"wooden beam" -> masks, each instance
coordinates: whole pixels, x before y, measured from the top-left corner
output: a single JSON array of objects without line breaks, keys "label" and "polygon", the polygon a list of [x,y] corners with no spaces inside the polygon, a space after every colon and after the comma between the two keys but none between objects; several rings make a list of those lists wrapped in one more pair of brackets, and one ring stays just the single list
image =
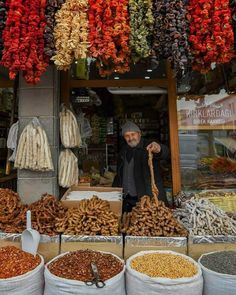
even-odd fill
[{"label": "wooden beam", "polygon": [[4,80],[0,79],[0,88],[13,88],[14,86],[14,80]]},{"label": "wooden beam", "polygon": [[169,121],[170,143],[171,156],[172,174],[172,194],[175,195],[179,192],[181,191],[181,184],[180,161],[179,139],[178,134],[178,128],[177,105],[177,89],[176,80],[174,77],[174,75],[169,62],[167,62],[167,70],[168,86],[167,91],[168,89],[168,99]]},{"label": "wooden beam", "polygon": [[61,102],[63,102],[68,108],[70,104],[70,75],[69,71],[61,71],[60,74],[60,94]]},{"label": "wooden beam", "polygon": [[81,80],[71,79],[70,82],[70,88],[89,87],[99,88],[108,87],[141,87],[154,86],[158,87],[167,88],[168,84],[167,79],[163,78],[164,79],[152,79],[148,80],[142,79],[114,80]]}]

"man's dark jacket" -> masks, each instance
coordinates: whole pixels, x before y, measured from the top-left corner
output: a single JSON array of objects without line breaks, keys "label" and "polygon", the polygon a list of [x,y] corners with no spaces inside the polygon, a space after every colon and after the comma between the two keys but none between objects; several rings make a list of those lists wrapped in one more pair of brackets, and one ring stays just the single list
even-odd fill
[{"label": "man's dark jacket", "polygon": [[[142,139],[138,145],[134,150],[134,175],[137,194],[139,198],[145,195],[152,196],[150,174],[148,163],[148,153],[146,147],[151,143]],[[160,144],[162,150],[157,154],[153,153],[153,162],[155,177],[155,181],[159,191],[159,199],[164,201],[167,204],[166,196],[161,178],[160,171],[159,161],[162,160],[168,159],[169,155],[169,150],[167,146]],[[124,163],[128,147],[129,146],[125,143],[120,152],[118,157],[117,168],[117,174],[114,180],[113,185],[115,187],[122,187],[123,177],[123,171]]]}]

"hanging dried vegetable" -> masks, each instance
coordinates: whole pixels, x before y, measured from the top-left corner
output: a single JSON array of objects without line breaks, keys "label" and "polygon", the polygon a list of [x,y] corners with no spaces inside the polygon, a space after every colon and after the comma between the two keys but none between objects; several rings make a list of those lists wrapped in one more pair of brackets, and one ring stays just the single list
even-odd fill
[{"label": "hanging dried vegetable", "polygon": [[200,1],[190,0],[188,7],[190,26],[190,32],[189,39],[191,46],[192,53],[194,57],[193,63],[192,65],[194,70],[200,71],[202,73],[206,73],[211,69],[212,63],[227,63],[234,57],[233,47],[234,37],[232,27],[230,22],[231,18],[231,13],[228,0],[202,0]]},{"label": "hanging dried vegetable", "polygon": [[234,35],[234,49],[236,52],[236,0],[230,0],[230,4],[232,19],[232,23]]},{"label": "hanging dried vegetable", "polygon": [[149,57],[151,50],[151,41],[153,28],[154,20],[152,12],[152,0],[129,0],[129,4],[130,26],[131,30],[130,35],[130,43],[129,43],[131,51],[132,60],[135,62],[139,61],[141,59]]},{"label": "hanging dried vegetable", "polygon": [[74,59],[82,59],[87,57],[88,45],[88,18],[87,14],[88,6],[88,0],[67,0],[62,6],[60,10],[56,13],[55,17],[56,25],[54,29],[54,33],[56,53],[51,59],[52,59],[59,70],[68,70]]},{"label": "hanging dried vegetable", "polygon": [[152,55],[153,62],[158,64],[162,58],[170,60],[173,68],[177,74],[181,75],[186,69],[189,62],[190,56],[190,50],[188,40],[188,31],[187,33],[188,26],[186,18],[187,11],[183,0],[154,0],[153,4],[154,26],[153,38]]},{"label": "hanging dried vegetable", "polygon": [[89,0],[89,27],[90,31],[89,35],[90,47],[90,53],[91,57],[96,58],[96,64],[102,77],[108,76],[114,72],[121,73],[129,72],[130,53],[129,42],[129,36],[130,32],[128,10],[128,0],[114,0],[110,1],[98,0]]},{"label": "hanging dried vegetable", "polygon": [[44,53],[49,57],[51,58],[54,54],[55,56],[55,45],[53,33],[54,28],[55,24],[55,14],[61,7],[61,5],[66,1],[64,0],[47,0],[47,4],[45,12],[46,22],[47,23],[45,29],[44,35],[45,43]]},{"label": "hanging dried vegetable", "polygon": [[9,9],[6,22],[6,26],[3,32],[4,49],[1,64],[9,69],[9,75],[10,79],[14,79],[18,71],[22,71],[24,77],[27,82],[35,84],[40,81],[40,77],[46,70],[48,63],[48,59],[44,54],[44,30],[46,25],[45,14],[44,16],[46,1],[36,0],[29,0],[21,1],[23,0],[11,1],[7,1],[7,8]]},{"label": "hanging dried vegetable", "polygon": [[4,47],[2,36],[2,33],[5,26],[6,16],[6,0],[2,1],[0,1],[0,59],[2,56],[2,51]]}]

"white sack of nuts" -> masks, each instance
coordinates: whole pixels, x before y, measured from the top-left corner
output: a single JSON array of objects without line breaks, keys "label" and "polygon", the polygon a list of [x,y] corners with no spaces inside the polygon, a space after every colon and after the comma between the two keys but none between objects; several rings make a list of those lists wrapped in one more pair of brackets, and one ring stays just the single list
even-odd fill
[{"label": "white sack of nuts", "polygon": [[15,163],[15,167],[21,169],[28,169],[36,171],[53,171],[54,169],[51,154],[51,152],[48,141],[47,136],[38,119],[34,118],[31,123],[26,126],[20,136],[20,137],[17,149]]},{"label": "white sack of nuts", "polygon": [[71,111],[64,106],[63,106],[59,116],[60,116],[60,133],[61,141],[63,145],[65,148],[69,148],[80,147],[82,142],[81,139],[80,128],[79,126],[76,118],[72,111]]},{"label": "white sack of nuts", "polygon": [[67,149],[64,150],[60,152],[59,161],[59,185],[63,187],[69,187],[73,185],[78,184],[79,171],[78,168],[78,160],[77,158],[71,150]]},{"label": "white sack of nuts", "polygon": [[213,236],[222,235],[236,235],[236,222],[232,219],[222,210],[209,201],[205,199],[200,199],[192,198],[182,203],[182,208],[179,208],[174,211],[174,215],[177,219],[180,222],[189,230],[190,234],[202,236],[207,235],[215,235]]}]

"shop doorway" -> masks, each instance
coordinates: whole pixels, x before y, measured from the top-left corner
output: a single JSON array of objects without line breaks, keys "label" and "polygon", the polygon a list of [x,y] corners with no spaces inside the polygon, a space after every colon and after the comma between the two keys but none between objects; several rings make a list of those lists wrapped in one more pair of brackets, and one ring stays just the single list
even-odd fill
[{"label": "shop doorway", "polygon": [[[177,97],[176,88],[176,81],[175,79],[169,63],[167,63],[166,67],[166,71],[163,77],[158,78],[146,79],[117,79],[113,78],[108,80],[107,79],[97,80],[79,80],[71,77],[70,73],[63,72],[61,78],[61,97],[63,98],[63,102],[68,106],[70,102],[71,93],[76,89],[90,89],[94,88],[98,91],[103,89],[120,88],[118,89],[129,87],[127,88],[143,89],[152,87],[165,91],[165,95],[167,103],[168,123],[167,123],[169,130],[169,144],[171,155],[171,179],[172,195],[176,195],[181,189],[180,167],[179,160],[179,150],[178,129],[177,114],[176,101]],[[111,100],[107,99],[106,105],[111,106]],[[127,101],[133,101],[132,100],[125,100]],[[135,97],[133,100],[135,101]],[[156,102],[158,102],[158,98]]]}]

